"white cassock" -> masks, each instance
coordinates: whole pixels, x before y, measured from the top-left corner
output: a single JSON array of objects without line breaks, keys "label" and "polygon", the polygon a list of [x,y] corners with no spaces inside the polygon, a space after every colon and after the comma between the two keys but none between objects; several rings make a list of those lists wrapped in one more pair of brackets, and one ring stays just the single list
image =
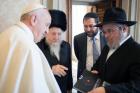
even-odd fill
[{"label": "white cassock", "polygon": [[60,89],[55,79],[47,60],[46,59],[42,52],[35,43],[34,40],[33,35],[29,28],[24,24],[20,22],[20,23],[12,27],[5,31],[0,33],[0,93],[61,93],[60,90]]}]

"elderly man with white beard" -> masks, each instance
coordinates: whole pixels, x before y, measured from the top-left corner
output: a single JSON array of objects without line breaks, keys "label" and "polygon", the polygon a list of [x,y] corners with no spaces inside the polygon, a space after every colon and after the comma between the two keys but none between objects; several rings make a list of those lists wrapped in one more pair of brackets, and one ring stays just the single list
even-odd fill
[{"label": "elderly man with white beard", "polygon": [[67,22],[66,21],[66,17],[65,13],[59,10],[49,10],[50,14],[51,14],[52,20],[51,24],[49,28],[49,30],[45,37],[42,41],[38,43],[38,45],[45,55],[48,60],[49,63],[51,67],[53,73],[62,92],[63,93],[70,93],[72,88],[73,82],[72,77],[71,60],[71,51],[70,44],[62,39],[62,35],[66,30],[66,26]]}]

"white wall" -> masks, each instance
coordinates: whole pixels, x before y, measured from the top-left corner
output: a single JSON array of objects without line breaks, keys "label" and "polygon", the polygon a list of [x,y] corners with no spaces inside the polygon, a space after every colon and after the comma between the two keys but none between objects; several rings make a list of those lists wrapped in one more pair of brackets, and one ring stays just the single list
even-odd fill
[{"label": "white wall", "polygon": [[[47,8],[53,9],[57,9],[62,11],[66,13],[66,16],[67,14],[67,2],[66,4],[67,0],[47,0],[48,4],[52,4],[50,5],[46,5],[49,7]],[[65,31],[62,35],[62,39],[67,41],[67,31]],[[68,17],[69,16],[67,16],[67,17]]]},{"label": "white wall", "polygon": [[137,21],[137,24],[130,27],[130,33],[136,41],[140,43],[140,10],[139,12],[140,8],[140,0],[122,0],[122,8],[125,9],[125,10],[127,14],[128,20],[135,21]]},{"label": "white wall", "polygon": [[21,14],[21,12],[24,6],[28,4],[30,2],[40,2],[40,0],[0,0],[0,32],[1,32],[8,27],[18,22]]}]

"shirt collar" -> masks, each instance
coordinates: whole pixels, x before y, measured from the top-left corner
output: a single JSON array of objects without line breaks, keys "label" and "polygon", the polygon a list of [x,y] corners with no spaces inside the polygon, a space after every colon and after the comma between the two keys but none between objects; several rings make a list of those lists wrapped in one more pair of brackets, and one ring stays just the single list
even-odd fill
[{"label": "shirt collar", "polygon": [[130,35],[125,38],[125,39],[120,42],[120,46],[127,40],[132,36]]},{"label": "shirt collar", "polygon": [[[95,34],[94,40],[100,40],[100,31],[98,31],[96,35]],[[88,37],[87,35],[88,40],[91,40],[91,37]],[[93,38],[92,38],[92,39],[93,39]]]},{"label": "shirt collar", "polygon": [[100,31],[98,31],[95,37],[95,40],[99,40],[100,38]]}]

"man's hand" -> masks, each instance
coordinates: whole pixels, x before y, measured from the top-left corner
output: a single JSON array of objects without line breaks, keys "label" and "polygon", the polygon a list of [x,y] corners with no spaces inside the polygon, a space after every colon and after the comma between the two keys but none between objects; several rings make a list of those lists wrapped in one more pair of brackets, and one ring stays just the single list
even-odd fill
[{"label": "man's hand", "polygon": [[[103,87],[99,87],[95,88],[92,90],[87,93],[105,93],[105,88]],[[100,73],[96,70],[92,70],[91,72],[95,74],[96,74]]]},{"label": "man's hand", "polygon": [[98,72],[99,71],[95,70],[90,71],[95,74],[98,74]]},{"label": "man's hand", "polygon": [[52,71],[54,75],[58,75],[59,77],[64,76],[68,73],[65,72],[65,70],[68,70],[68,68],[62,65],[58,65],[60,64],[52,66]]},{"label": "man's hand", "polygon": [[103,87],[100,87],[96,88],[92,90],[89,92],[87,93],[105,93],[105,88]]}]

